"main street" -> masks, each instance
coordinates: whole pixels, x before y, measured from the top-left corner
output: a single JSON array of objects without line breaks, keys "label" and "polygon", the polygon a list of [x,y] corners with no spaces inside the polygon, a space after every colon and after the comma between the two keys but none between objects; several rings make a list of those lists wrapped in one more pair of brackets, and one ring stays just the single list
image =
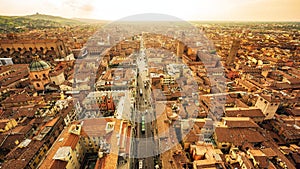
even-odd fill
[{"label": "main street", "polygon": [[[138,73],[137,82],[138,84],[136,88],[137,90],[136,102],[137,108],[135,113],[134,120],[136,123],[136,136],[133,149],[134,153],[135,161],[134,159],[135,164],[135,168],[140,169],[150,169],[154,168],[155,163],[154,162],[157,148],[156,143],[154,139],[152,123],[156,122],[155,121],[155,117],[153,109],[150,103],[151,91],[149,86],[149,82],[147,78],[147,60],[144,51],[143,45],[143,41],[141,39],[141,45],[138,57],[137,56]],[[142,118],[144,118],[144,130],[142,124]]]}]

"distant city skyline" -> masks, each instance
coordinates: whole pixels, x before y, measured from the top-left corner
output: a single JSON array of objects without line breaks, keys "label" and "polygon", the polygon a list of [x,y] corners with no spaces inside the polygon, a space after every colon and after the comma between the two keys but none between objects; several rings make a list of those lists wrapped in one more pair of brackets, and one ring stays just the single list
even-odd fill
[{"label": "distant city skyline", "polygon": [[188,0],[177,2],[169,0],[157,0],[147,1],[129,0],[123,1],[111,0],[102,2],[95,0],[88,0],[84,1],[80,0],[29,0],[25,1],[13,0],[0,0],[0,15],[19,16],[37,13],[59,16],[67,18],[81,18],[105,20],[117,20],[127,16],[145,13],[160,13],[174,16],[184,20],[215,21],[300,21],[300,12],[299,8],[300,4],[300,0],[197,0]]}]

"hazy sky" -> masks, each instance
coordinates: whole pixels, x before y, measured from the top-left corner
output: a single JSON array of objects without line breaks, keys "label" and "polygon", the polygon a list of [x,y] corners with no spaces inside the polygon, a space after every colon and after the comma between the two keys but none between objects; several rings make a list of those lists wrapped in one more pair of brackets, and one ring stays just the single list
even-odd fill
[{"label": "hazy sky", "polygon": [[87,18],[109,20],[115,20],[135,14],[148,13],[159,13],[171,15],[186,20],[234,20],[257,21],[300,21],[300,0],[179,0],[151,0],[146,1],[140,0],[109,0],[105,1],[101,0],[0,0],[0,15],[26,15],[33,14],[37,12],[45,14],[55,15],[70,18],[74,17],[81,18]]}]

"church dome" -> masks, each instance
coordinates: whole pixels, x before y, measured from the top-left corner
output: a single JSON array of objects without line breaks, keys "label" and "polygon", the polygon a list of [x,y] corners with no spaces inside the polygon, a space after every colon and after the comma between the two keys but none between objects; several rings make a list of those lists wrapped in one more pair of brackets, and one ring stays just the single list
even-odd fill
[{"label": "church dome", "polygon": [[38,71],[42,71],[50,68],[50,65],[45,62],[46,61],[38,60],[34,60],[29,66],[30,73],[31,72]]}]

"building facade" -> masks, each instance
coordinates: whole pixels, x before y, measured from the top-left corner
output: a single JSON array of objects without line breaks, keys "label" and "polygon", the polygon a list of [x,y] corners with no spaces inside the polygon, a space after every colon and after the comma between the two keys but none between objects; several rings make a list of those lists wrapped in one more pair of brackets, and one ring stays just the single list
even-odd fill
[{"label": "building facade", "polygon": [[1,40],[0,43],[0,58],[12,58],[12,61],[17,64],[24,63],[22,64],[28,63],[26,64],[31,63],[34,59],[33,57],[36,55],[40,55],[42,59],[48,61],[52,61],[57,58],[62,58],[67,56],[69,52],[68,52],[66,47],[65,46],[63,41],[59,39],[44,39],[42,40]]}]

